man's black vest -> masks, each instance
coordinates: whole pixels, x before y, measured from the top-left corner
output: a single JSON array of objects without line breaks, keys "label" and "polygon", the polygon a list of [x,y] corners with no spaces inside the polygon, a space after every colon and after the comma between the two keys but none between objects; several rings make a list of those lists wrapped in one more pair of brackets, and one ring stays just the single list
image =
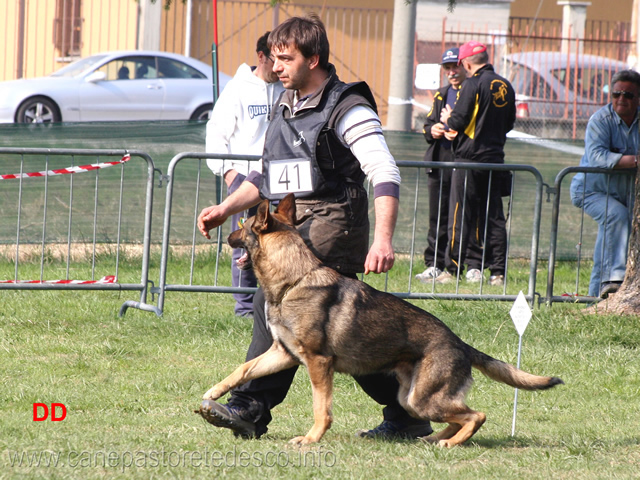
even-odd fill
[{"label": "man's black vest", "polygon": [[[375,101],[368,86],[363,82],[347,84],[336,78],[328,83],[316,108],[303,109],[289,119],[285,117],[287,107],[281,104],[274,113],[266,133],[263,157],[263,172],[260,184],[260,195],[270,200],[279,200],[292,190],[298,198],[320,198],[340,195],[348,184],[363,186],[365,176],[358,161],[348,148],[338,139],[335,128],[340,115],[335,115],[336,107],[340,106],[340,114],[355,105],[367,105],[376,110]],[[284,160],[299,160],[310,167],[311,181],[303,191],[297,190],[299,169],[288,170],[269,168]],[[278,190],[272,191],[272,185],[277,185]]]}]

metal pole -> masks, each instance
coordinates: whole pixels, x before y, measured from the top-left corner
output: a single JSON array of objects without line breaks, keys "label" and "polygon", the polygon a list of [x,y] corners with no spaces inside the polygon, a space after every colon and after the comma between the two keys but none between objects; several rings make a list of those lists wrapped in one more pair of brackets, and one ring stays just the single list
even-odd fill
[{"label": "metal pole", "polygon": [[[512,431],[511,435],[515,437],[515,430],[517,410],[518,394],[518,388],[515,389],[514,406],[512,426]],[[520,335],[519,338],[518,354],[517,363],[517,368],[520,368],[521,355],[522,347],[522,335]]]},{"label": "metal pole", "polygon": [[417,2],[407,4],[405,0],[395,0],[393,24],[389,89],[389,106],[387,122],[387,128],[391,130],[410,131],[411,127],[414,67],[415,34]]},{"label": "metal pole", "polygon": [[18,79],[23,78],[24,74],[24,43],[25,15],[25,0],[19,0],[18,21],[17,45],[16,60],[16,78]]},{"label": "metal pole", "polygon": [[212,75],[213,97],[214,106],[218,98],[219,93],[218,80],[218,53],[217,49],[218,41],[217,10],[217,0],[213,0],[213,27],[214,37],[212,45]]},{"label": "metal pole", "polygon": [[187,5],[185,25],[185,51],[184,55],[188,57],[190,56],[191,44],[192,22],[192,0],[187,0]]}]

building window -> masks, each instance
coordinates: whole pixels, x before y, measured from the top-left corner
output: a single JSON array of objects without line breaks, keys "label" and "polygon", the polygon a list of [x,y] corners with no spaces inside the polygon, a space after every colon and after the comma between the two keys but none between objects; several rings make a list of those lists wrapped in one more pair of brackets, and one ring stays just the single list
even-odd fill
[{"label": "building window", "polygon": [[54,20],[54,45],[61,57],[79,57],[81,54],[82,40],[82,30],[83,20],[82,15],[81,0],[56,0],[56,16]]}]

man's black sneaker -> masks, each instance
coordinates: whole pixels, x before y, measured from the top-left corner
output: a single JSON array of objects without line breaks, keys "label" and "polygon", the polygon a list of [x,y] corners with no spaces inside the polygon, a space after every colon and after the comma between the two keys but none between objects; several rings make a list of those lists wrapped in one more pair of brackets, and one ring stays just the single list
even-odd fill
[{"label": "man's black sneaker", "polygon": [[395,439],[399,438],[412,439],[428,436],[434,432],[429,422],[418,424],[405,425],[404,423],[385,420],[372,430],[361,430],[357,432],[357,436],[365,438],[374,438]]},{"label": "man's black sneaker", "polygon": [[258,433],[257,431],[256,424],[245,419],[249,417],[248,412],[242,408],[218,403],[212,400],[203,400],[198,412],[207,422],[218,427],[231,429],[236,436],[240,436],[244,438],[258,438],[264,432]]}]

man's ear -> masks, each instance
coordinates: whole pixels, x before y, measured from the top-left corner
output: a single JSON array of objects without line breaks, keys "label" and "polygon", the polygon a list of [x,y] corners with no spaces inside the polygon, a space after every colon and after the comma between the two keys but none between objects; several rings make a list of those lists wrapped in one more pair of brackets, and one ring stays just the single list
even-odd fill
[{"label": "man's ear", "polygon": [[296,213],[295,197],[293,193],[289,193],[285,198],[281,200],[276,209],[274,213],[279,215],[280,219],[286,223],[291,226],[295,226],[295,211]]},{"label": "man's ear", "polygon": [[313,69],[318,67],[319,63],[319,55],[317,54],[315,54],[313,55],[307,59],[309,67],[309,69]]},{"label": "man's ear", "polygon": [[263,200],[259,205],[257,211],[254,223],[253,221],[252,229],[257,232],[263,232],[267,230],[272,220],[271,215],[269,211],[269,200]]}]

